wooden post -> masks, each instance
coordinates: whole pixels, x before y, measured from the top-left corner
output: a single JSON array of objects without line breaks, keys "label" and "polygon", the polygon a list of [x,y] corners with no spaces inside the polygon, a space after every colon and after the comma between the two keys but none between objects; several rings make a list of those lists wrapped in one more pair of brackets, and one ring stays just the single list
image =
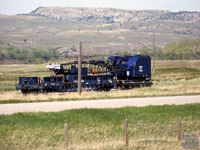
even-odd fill
[{"label": "wooden post", "polygon": [[178,140],[180,143],[181,139],[181,117],[179,117],[178,120]]},{"label": "wooden post", "polygon": [[155,56],[156,58],[155,53],[155,33],[153,31],[153,54],[154,52],[153,56],[154,54],[153,63],[153,71],[155,74]]},{"label": "wooden post", "polygon": [[15,88],[17,85],[17,81],[18,81],[17,77],[15,77]]},{"label": "wooden post", "polygon": [[78,91],[79,95],[81,95],[82,89],[82,82],[81,84],[82,78],[82,72],[81,74],[82,68],[82,43],[80,40],[79,45],[79,50],[78,65]]},{"label": "wooden post", "polygon": [[65,149],[68,150],[68,124],[66,123],[64,124],[65,132]]},{"label": "wooden post", "polygon": [[127,149],[129,145],[128,132],[128,119],[125,119],[125,128],[126,140],[126,144],[125,142]]}]

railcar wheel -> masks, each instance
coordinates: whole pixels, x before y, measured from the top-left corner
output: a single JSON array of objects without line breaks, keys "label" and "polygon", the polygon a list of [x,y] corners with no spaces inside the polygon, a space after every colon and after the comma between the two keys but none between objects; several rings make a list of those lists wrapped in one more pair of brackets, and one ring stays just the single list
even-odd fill
[{"label": "railcar wheel", "polygon": [[27,95],[28,93],[28,91],[23,89],[22,88],[21,92],[23,95]]}]

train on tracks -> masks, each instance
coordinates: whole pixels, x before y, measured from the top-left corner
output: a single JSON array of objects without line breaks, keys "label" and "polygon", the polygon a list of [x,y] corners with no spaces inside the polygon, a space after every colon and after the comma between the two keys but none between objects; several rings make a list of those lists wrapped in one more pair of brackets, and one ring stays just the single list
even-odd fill
[{"label": "train on tracks", "polygon": [[[115,88],[126,89],[131,89],[137,87],[141,87],[150,86],[154,83],[151,79],[151,60],[150,56],[139,55],[129,56],[121,56],[115,55],[117,56],[110,56],[105,60],[95,60],[83,61],[82,64],[81,74],[82,78],[81,83],[82,81],[82,90],[90,90],[99,91],[103,90],[108,91]],[[41,78],[39,77],[19,77],[18,81],[18,85],[16,87],[17,90],[21,90],[22,93],[41,92],[70,92],[78,90],[78,63],[79,62],[75,61],[70,63],[56,64],[50,64],[45,67],[53,72],[53,75]]]}]

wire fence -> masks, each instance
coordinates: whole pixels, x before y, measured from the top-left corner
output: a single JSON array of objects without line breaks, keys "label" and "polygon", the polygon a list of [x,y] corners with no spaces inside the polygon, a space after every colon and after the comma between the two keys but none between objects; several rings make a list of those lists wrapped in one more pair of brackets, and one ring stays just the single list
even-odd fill
[{"label": "wire fence", "polygon": [[[85,121],[78,127],[72,124],[67,124],[65,123],[62,127],[59,125],[45,128],[35,124],[28,128],[21,129],[21,126],[16,126],[11,131],[11,127],[7,128],[6,127],[7,131],[1,132],[5,134],[0,135],[0,150],[9,149],[48,149],[71,150],[138,150],[142,149],[143,150],[198,150],[200,149],[200,113],[194,113],[189,116],[177,116],[176,119],[162,118],[160,121],[160,118],[150,119],[141,119],[135,120],[130,118],[124,119],[117,123],[112,124],[104,122],[102,126],[96,126],[91,124],[85,124]],[[6,135],[10,135],[9,137]]]},{"label": "wire fence", "polygon": [[[178,150],[191,149],[196,149],[194,150],[200,149],[200,117],[198,113],[190,118],[181,117],[177,117],[177,120],[173,121],[157,122],[133,121],[127,120],[129,119],[124,120],[124,124],[118,128],[119,130],[117,135],[113,133],[112,137],[108,137],[100,140],[96,139],[96,142],[94,139],[91,141],[85,139],[90,139],[91,134],[97,135],[98,131],[94,128],[92,133],[88,133],[88,135],[84,135],[85,140],[74,143],[72,133],[69,137],[70,130],[65,128],[67,139],[65,146],[65,149],[68,150],[91,149],[95,149],[93,150],[100,149],[114,149],[118,150],[129,149],[133,150],[138,149],[153,150],[158,149],[162,150],[167,149],[165,150],[174,149]],[[110,131],[106,131],[105,133]],[[114,129],[109,129],[112,130]]]}]

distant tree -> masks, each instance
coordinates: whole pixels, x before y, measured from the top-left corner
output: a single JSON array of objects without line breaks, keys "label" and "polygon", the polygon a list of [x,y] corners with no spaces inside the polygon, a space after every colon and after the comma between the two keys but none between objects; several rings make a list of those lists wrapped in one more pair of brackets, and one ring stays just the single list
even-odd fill
[{"label": "distant tree", "polygon": [[167,59],[177,59],[181,60],[182,59],[199,59],[200,55],[199,57],[200,47],[200,41],[199,37],[198,39],[190,39],[186,38],[188,39],[184,39],[178,42],[171,42],[166,44],[165,47],[163,51],[164,54]]}]

